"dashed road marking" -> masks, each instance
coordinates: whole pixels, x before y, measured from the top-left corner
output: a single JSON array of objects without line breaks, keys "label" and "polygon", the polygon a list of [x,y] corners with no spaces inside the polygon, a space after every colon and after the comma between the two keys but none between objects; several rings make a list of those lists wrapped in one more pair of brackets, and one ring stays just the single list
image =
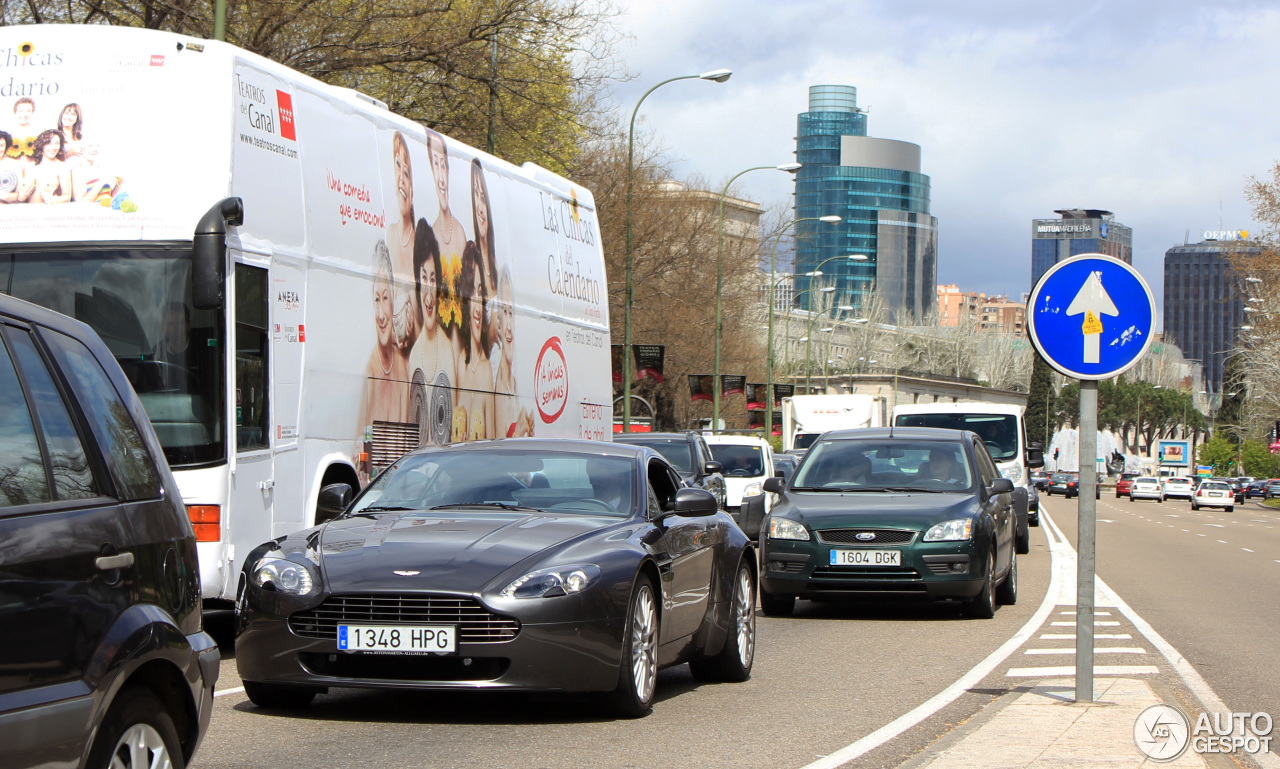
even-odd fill
[{"label": "dashed road marking", "polygon": [[[1146,654],[1147,650],[1137,647],[1095,647],[1094,654]],[[1069,655],[1077,653],[1074,648],[1049,648],[1047,649],[1028,649],[1023,653],[1027,655]]]},{"label": "dashed road marking", "polygon": [[[1062,677],[1075,675],[1075,665],[1067,666],[1020,668],[1011,668],[1006,674],[1010,677]],[[1105,666],[1094,665],[1094,672],[1096,676],[1135,675],[1158,675],[1159,669],[1155,666]]]},{"label": "dashed road marking", "polygon": [[1247,548],[1241,548],[1244,552],[1248,552],[1251,553],[1256,552],[1252,550]]}]

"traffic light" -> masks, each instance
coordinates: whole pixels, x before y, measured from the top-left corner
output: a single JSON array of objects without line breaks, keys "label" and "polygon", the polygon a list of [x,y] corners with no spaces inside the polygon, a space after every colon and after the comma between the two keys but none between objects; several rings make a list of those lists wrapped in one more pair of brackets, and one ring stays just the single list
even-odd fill
[{"label": "traffic light", "polygon": [[1059,449],[1055,448],[1053,453],[1053,457],[1055,461],[1059,458]]}]

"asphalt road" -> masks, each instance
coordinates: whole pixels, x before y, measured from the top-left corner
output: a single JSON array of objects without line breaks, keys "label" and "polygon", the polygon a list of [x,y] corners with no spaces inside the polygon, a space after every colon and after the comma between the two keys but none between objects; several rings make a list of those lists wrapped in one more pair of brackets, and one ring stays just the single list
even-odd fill
[{"label": "asphalt road", "polygon": [[[1033,529],[1033,551],[1020,558],[1020,597],[1018,605],[1001,607],[993,620],[967,619],[954,604],[893,606],[844,606],[800,602],[793,618],[759,618],[757,659],[752,680],[741,684],[698,684],[683,665],[661,673],[653,715],[636,722],[603,717],[589,698],[551,695],[394,693],[365,690],[334,690],[303,710],[265,712],[234,691],[216,698],[211,727],[193,765],[199,769],[257,766],[360,767],[374,766],[453,767],[512,765],[526,767],[648,767],[657,763],[677,766],[800,767],[848,745],[929,700],[998,648],[1032,616],[1047,592],[1050,558],[1042,530]],[[1005,692],[973,689],[935,716],[859,761],[858,766],[896,766]],[[240,687],[225,622],[214,621],[210,630],[225,643],[219,692]]]},{"label": "asphalt road", "polygon": [[[1165,502],[1117,500],[1105,490],[1098,507],[1097,569],[1099,576],[1186,658],[1233,712],[1266,712],[1280,719],[1280,677],[1276,674],[1280,644],[1280,510],[1266,508],[1253,499],[1229,512],[1207,508],[1194,512],[1186,500],[1169,500]],[[1077,544],[1076,500],[1040,497],[1073,547]]]}]

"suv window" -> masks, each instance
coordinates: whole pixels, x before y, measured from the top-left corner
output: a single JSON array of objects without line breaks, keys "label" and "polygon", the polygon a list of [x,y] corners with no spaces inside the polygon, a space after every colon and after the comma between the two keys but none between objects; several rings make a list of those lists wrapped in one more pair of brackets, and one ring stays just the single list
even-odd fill
[{"label": "suv window", "polygon": [[46,502],[50,499],[48,478],[31,416],[11,358],[2,338],[0,338],[0,508]]},{"label": "suv window", "polygon": [[77,340],[57,332],[49,332],[43,335],[50,344],[99,445],[120,499],[126,501],[158,498],[161,487],[159,473],[125,405],[104,370],[89,350]]},{"label": "suv window", "polygon": [[100,493],[78,432],[71,418],[66,405],[48,370],[46,362],[39,352],[29,332],[13,331],[9,337],[16,357],[23,371],[47,453],[57,498],[62,500],[96,498]]}]

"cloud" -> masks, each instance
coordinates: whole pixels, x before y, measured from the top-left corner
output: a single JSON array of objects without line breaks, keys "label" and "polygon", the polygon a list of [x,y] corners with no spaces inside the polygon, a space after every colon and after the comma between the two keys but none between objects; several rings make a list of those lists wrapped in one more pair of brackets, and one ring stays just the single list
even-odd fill
[{"label": "cloud", "polygon": [[[1247,176],[1266,172],[1276,158],[1272,133],[1280,109],[1253,85],[1280,80],[1280,62],[1268,54],[1280,35],[1280,10],[1248,3],[1139,2],[1062,5],[1018,2],[794,2],[706,0],[637,2],[620,20],[635,40],[623,57],[637,78],[617,91],[619,107],[628,113],[643,90],[667,77],[729,66],[736,74],[724,85],[693,81],[674,83],[652,94],[641,108],[642,125],[668,147],[679,172],[721,180],[752,166],[792,160],[797,114],[806,110],[808,85],[833,83],[857,86],[860,106],[869,107],[869,134],[921,144],[924,170],[932,179],[932,213],[940,219],[939,281],[1016,297],[1030,288],[1030,220],[1064,207],[1104,208],[1134,230],[1134,262],[1159,296],[1165,249],[1217,226],[1221,202],[1223,228],[1254,228],[1242,192]],[[760,172],[742,178],[740,191],[768,205],[788,200],[794,187],[784,174]]]}]

